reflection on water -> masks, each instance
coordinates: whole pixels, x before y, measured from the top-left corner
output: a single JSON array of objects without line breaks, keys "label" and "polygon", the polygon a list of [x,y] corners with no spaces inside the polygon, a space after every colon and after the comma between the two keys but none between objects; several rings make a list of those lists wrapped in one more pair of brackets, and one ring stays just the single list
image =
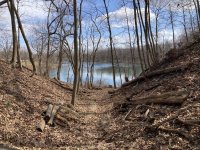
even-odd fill
[{"label": "reflection on water", "polygon": [[[108,85],[113,85],[113,81],[112,66],[110,63],[96,63],[94,67],[94,84],[95,84],[99,85],[99,83],[101,79],[101,84]],[[120,71],[121,73],[122,82],[124,82],[125,75],[128,76],[130,80],[133,78],[134,78],[134,74],[132,70],[133,70],[130,64],[120,64],[120,68],[116,67],[116,80],[117,86],[120,86],[121,84],[120,75]],[[66,63],[62,65],[61,72],[61,80],[63,81],[72,83],[73,81],[73,72],[70,64],[68,63]],[[85,82],[87,74],[87,65],[88,64],[84,63],[83,68],[83,82]],[[136,76],[138,76],[141,72],[141,68],[139,64],[136,64],[134,67],[136,71]],[[56,77],[57,71],[57,69],[54,69],[50,71],[50,76],[51,78]]]}]

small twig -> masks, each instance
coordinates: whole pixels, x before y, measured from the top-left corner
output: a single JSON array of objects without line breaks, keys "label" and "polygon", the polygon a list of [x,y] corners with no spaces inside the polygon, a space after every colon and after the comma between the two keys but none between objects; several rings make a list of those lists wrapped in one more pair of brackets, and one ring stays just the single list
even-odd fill
[{"label": "small twig", "polygon": [[178,135],[183,137],[188,140],[188,141],[193,142],[194,138],[188,134],[184,131],[180,130],[172,129],[163,128],[162,126],[162,128],[158,128],[158,130],[165,132],[170,132],[171,133],[178,134]]},{"label": "small twig", "polygon": [[200,127],[200,125],[195,123],[198,123],[198,121],[192,120],[185,120],[178,118],[176,119],[183,124],[188,125],[199,127]]},{"label": "small twig", "polygon": [[128,118],[132,112],[133,111],[133,107],[131,110],[130,109],[126,115],[125,114],[124,120],[128,120]]}]

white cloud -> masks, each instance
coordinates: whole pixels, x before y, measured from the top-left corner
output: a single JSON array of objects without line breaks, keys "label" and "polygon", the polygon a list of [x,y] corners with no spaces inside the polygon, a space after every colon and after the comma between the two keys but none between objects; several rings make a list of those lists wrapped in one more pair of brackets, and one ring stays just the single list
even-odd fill
[{"label": "white cloud", "polygon": [[[134,24],[134,9],[127,7],[122,7],[117,10],[112,12],[109,12],[109,15],[111,23],[111,27],[114,28],[122,28],[127,26],[127,22],[126,19],[127,21],[126,12],[129,20],[129,24]],[[155,14],[152,12],[150,12],[151,20],[154,20],[155,18]],[[106,21],[106,15],[104,15],[100,17],[99,20],[103,20]],[[141,8],[141,11],[144,19],[145,8]]]},{"label": "white cloud", "polygon": [[27,19],[33,20],[34,19],[45,19],[47,15],[47,11],[45,11],[45,6],[43,1],[39,0],[38,1],[32,0],[26,0],[28,1],[23,1],[20,6],[20,14],[22,14],[22,18],[23,17]]},{"label": "white cloud", "polygon": [[[19,7],[19,12],[20,18],[22,22],[25,32],[27,36],[28,37],[29,37],[31,33],[30,31],[33,26],[36,26],[36,24],[38,21],[45,20],[47,16],[47,11],[45,11],[45,5],[43,1],[41,0],[23,0],[25,1],[21,1]],[[11,23],[10,14],[8,10],[9,9],[5,7],[0,9],[0,27],[1,25],[0,31],[1,29],[3,30],[11,33]],[[22,46],[24,46],[24,43],[22,43]]]},{"label": "white cloud", "polygon": [[[165,41],[167,41],[172,42],[173,40],[173,34],[172,30],[166,29],[161,30],[158,34],[159,34],[159,38],[158,42],[161,43],[163,42],[163,37]],[[176,29],[174,32],[176,40],[182,33],[182,30],[181,29]]]},{"label": "white cloud", "polygon": [[[26,0],[21,2],[19,8],[19,12],[21,20],[24,26],[30,26],[33,22],[37,22],[39,20],[44,20],[46,18],[47,14],[47,13],[44,9],[44,2],[40,0],[34,1],[36,0]],[[10,14],[7,8],[2,8],[0,11],[0,23],[3,28],[7,29],[11,29],[11,25]]]}]

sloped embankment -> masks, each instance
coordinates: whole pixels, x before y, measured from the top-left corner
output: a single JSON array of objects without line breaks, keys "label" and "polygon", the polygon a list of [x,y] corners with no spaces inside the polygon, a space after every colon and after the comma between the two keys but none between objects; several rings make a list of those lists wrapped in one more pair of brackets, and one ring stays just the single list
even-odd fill
[{"label": "sloped embankment", "polygon": [[172,50],[168,52],[165,59],[159,64],[143,75],[140,76],[134,80],[124,84],[122,87],[111,95],[111,100],[115,101],[115,111],[113,114],[118,125],[115,129],[111,130],[108,136],[105,138],[107,142],[116,141],[118,147],[123,147],[141,149],[199,149],[200,136],[200,44],[199,41],[178,50]]},{"label": "sloped embankment", "polygon": [[[36,130],[36,125],[41,119],[41,115],[47,108],[48,104],[58,105],[62,105],[69,102],[71,98],[71,91],[59,86],[50,80],[36,75],[32,77],[30,77],[32,73],[28,69],[23,69],[23,71],[19,71],[18,69],[14,69],[9,65],[2,61],[0,61],[0,142],[8,142],[20,147],[26,146],[27,147],[41,147],[41,148],[58,146],[67,145],[67,143],[73,143],[73,139],[75,141],[73,132],[69,132],[69,128],[61,128],[58,126],[54,127],[50,127],[46,126],[44,131],[41,133]],[[72,121],[68,124],[73,127],[75,123]],[[68,134],[62,134],[66,132]]]}]

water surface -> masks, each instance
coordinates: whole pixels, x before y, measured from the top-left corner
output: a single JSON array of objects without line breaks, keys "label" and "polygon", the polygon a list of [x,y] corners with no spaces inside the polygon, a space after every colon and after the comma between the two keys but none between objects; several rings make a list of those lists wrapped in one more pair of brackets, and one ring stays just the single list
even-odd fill
[{"label": "water surface", "polygon": [[[96,86],[103,85],[113,85],[113,81],[112,64],[110,63],[95,63],[94,70],[94,84],[98,85]],[[121,81],[122,78],[122,84],[124,81],[125,75],[129,77],[129,81],[130,80],[134,78],[134,74],[132,70],[133,70],[130,64],[120,64],[120,69],[117,65],[116,68],[116,82],[117,86],[119,86],[121,85]],[[63,63],[61,69],[61,81],[72,83],[73,81],[73,72],[70,64],[68,63]],[[85,83],[87,75],[87,65],[88,64],[84,63],[83,68],[83,83]],[[139,64],[135,64],[136,76],[138,76],[141,72],[141,68]],[[56,77],[57,73],[57,69],[52,69],[50,72],[50,76],[51,78]],[[121,73],[121,78],[120,80],[120,71]]]}]

